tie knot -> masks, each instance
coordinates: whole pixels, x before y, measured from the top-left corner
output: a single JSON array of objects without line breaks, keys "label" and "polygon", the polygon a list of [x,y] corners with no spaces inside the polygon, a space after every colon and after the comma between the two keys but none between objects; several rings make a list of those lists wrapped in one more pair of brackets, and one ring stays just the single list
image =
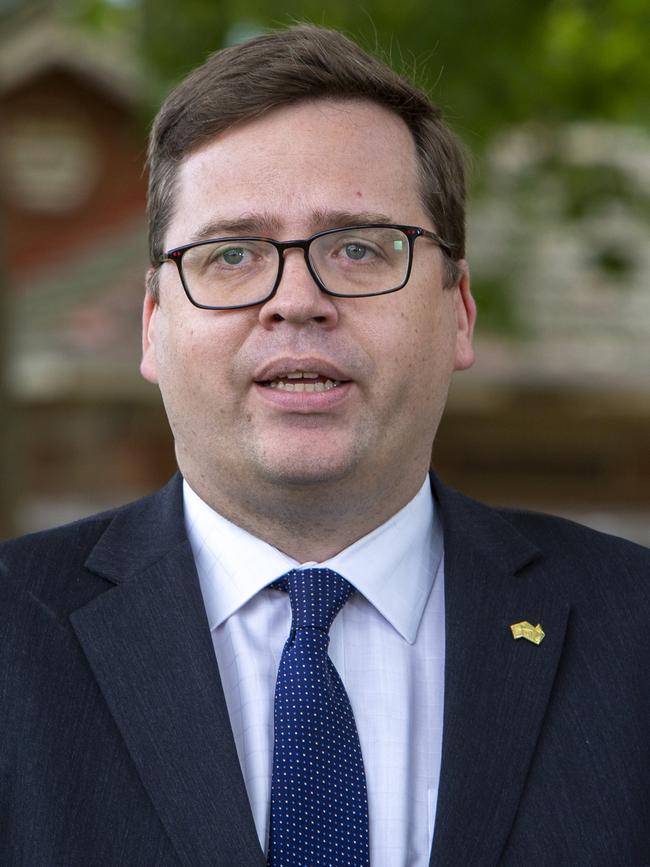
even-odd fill
[{"label": "tie knot", "polygon": [[270,585],[289,592],[292,615],[292,629],[314,627],[328,632],[333,621],[345,603],[354,592],[352,585],[335,571],[324,568],[309,568],[300,570],[292,570]]}]

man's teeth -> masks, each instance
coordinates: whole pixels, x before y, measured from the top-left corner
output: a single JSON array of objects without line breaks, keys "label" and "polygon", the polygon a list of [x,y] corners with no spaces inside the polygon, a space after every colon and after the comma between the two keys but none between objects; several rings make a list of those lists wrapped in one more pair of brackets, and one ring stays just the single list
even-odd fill
[{"label": "man's teeth", "polygon": [[[309,392],[309,393],[326,391],[341,385],[340,381],[325,379],[317,371],[307,371],[296,370],[287,373],[278,378],[267,383],[269,387],[281,390],[293,392]],[[285,380],[291,380],[289,383]]]},{"label": "man's teeth", "polygon": [[[281,380],[275,380],[270,382],[269,386],[276,389],[293,392],[322,392],[329,390],[338,386],[341,382],[328,379],[323,382],[285,382]],[[290,374],[288,378],[292,378]]]}]

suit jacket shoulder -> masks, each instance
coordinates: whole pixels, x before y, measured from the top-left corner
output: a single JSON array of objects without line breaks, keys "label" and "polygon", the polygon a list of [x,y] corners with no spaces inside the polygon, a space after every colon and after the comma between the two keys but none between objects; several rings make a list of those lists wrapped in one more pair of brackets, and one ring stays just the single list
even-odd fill
[{"label": "suit jacket shoulder", "polygon": [[182,492],[180,476],[176,476],[161,490],[134,502],[51,529],[33,533],[0,543],[0,575],[7,580],[19,581],[29,586],[33,580],[36,587],[45,587],[48,581],[54,581],[57,590],[63,590],[73,571],[83,566],[103,534],[115,524],[115,531],[120,537],[120,549],[123,555],[119,563],[113,561],[111,565],[129,571],[140,567],[145,560],[153,561],[173,545],[186,540],[182,517]]},{"label": "suit jacket shoulder", "polygon": [[[504,536],[515,534],[529,543],[532,559],[542,558],[548,571],[569,590],[580,592],[580,588],[590,587],[592,591],[607,592],[608,588],[617,594],[625,590],[638,594],[638,599],[650,601],[650,548],[620,537],[601,532],[567,519],[550,514],[519,509],[489,506],[441,485],[434,479],[434,489],[441,505],[443,524],[446,515],[453,516],[454,526],[449,522],[446,527],[446,539],[452,546],[461,543],[459,534],[464,533],[466,540],[476,532],[482,548],[499,550]],[[489,536],[481,531],[487,526],[491,527]],[[504,532],[496,532],[500,524]]]}]

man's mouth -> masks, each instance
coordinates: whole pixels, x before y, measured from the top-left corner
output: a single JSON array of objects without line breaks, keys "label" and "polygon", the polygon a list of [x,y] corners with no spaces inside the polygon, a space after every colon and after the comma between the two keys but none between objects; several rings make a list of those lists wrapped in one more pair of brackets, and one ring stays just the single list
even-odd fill
[{"label": "man's mouth", "polygon": [[342,381],[338,380],[333,380],[326,376],[316,371],[295,370],[278,376],[271,380],[260,381],[259,384],[265,387],[291,392],[300,392],[315,393],[328,391],[335,388],[340,385]]}]

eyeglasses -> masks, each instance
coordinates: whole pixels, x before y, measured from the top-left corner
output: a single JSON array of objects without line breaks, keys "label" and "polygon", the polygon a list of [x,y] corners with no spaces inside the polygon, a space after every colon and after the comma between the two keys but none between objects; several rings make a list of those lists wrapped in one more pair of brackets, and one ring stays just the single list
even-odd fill
[{"label": "eyeglasses", "polygon": [[338,297],[363,297],[387,294],[403,288],[408,282],[412,266],[414,241],[420,237],[431,239],[451,258],[451,245],[432,232],[418,227],[389,224],[366,224],[318,232],[307,239],[282,242],[256,236],[216,238],[183,245],[167,251],[160,261],[171,261],[176,264],[184,290],[191,303],[200,308],[219,310],[244,308],[266,302],[275,294],[282,277],[285,251],[294,248],[302,249],[309,272],[323,293]]}]

